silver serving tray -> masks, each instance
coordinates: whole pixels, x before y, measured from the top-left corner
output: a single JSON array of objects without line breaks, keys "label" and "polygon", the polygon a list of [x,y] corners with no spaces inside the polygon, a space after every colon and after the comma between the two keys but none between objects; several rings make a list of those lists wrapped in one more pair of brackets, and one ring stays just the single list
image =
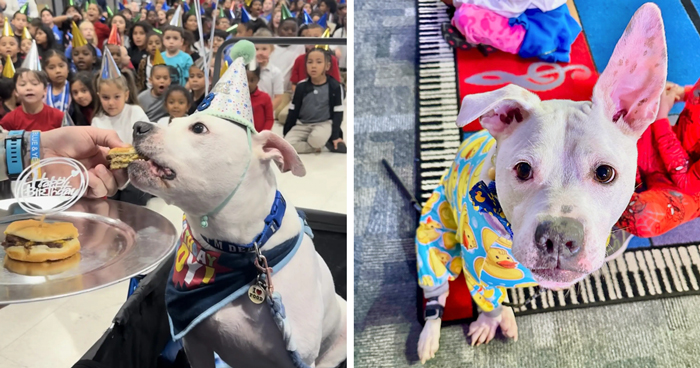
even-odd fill
[{"label": "silver serving tray", "polygon": [[[80,199],[69,211],[46,216],[45,222],[60,221],[72,222],[78,230],[81,247],[78,262],[75,258],[58,263],[42,264],[20,263],[6,258],[4,248],[0,247],[0,305],[52,299],[83,293],[112,285],[154,268],[173,251],[178,237],[177,231],[171,222],[161,215],[145,207],[109,200]],[[4,241],[4,231],[10,222],[31,218],[40,219],[39,216],[24,213],[14,199],[0,200],[0,241]]]}]

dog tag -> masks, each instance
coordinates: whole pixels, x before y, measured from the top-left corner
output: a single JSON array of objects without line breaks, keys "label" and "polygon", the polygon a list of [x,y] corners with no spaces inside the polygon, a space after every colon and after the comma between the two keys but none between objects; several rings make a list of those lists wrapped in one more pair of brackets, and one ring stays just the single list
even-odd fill
[{"label": "dog tag", "polygon": [[260,286],[257,284],[255,284],[250,287],[248,291],[248,295],[251,301],[256,304],[262,304],[264,301],[266,296],[264,295],[266,294],[264,289]]}]

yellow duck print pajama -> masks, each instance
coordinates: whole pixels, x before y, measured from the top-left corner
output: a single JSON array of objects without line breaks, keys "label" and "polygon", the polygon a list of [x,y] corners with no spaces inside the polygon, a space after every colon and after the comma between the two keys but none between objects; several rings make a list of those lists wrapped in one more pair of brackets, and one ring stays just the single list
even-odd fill
[{"label": "yellow duck print pajama", "polygon": [[457,278],[462,271],[473,299],[482,311],[489,312],[500,306],[505,298],[505,287],[525,287],[537,285],[530,271],[515,260],[511,252],[512,234],[495,194],[495,183],[487,185],[479,179],[489,151],[495,143],[494,139],[485,129],[467,138],[461,145],[454,163],[443,176],[440,183],[423,208],[415,240],[417,256],[418,280],[426,298],[436,297],[448,290],[448,282]]}]

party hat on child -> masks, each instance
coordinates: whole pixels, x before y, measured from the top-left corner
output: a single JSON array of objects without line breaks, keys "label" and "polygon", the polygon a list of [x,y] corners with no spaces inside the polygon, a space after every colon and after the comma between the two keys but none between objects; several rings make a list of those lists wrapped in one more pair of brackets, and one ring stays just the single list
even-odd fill
[{"label": "party hat on child", "polygon": [[123,5],[121,2],[117,2],[118,10],[121,11],[125,9],[124,3]]},{"label": "party hat on child", "polygon": [[101,79],[105,80],[118,78],[122,75],[114,60],[109,49],[110,48],[105,47],[103,53],[102,63],[100,75]]},{"label": "party hat on child", "polygon": [[15,74],[15,70],[14,65],[9,54],[6,57],[5,63],[3,67],[2,73],[2,77],[9,78],[13,78]]},{"label": "party hat on child", "polygon": [[24,60],[21,65],[21,67],[31,70],[38,71],[42,71],[39,55],[38,48],[35,40],[33,40],[32,45]]},{"label": "party hat on child", "polygon": [[115,16],[114,15],[113,11],[112,10],[109,6],[108,4],[106,7],[108,15],[111,17]]},{"label": "party hat on child", "polygon": [[170,8],[167,3],[168,2],[164,2],[162,5],[161,10],[165,11],[167,12]]},{"label": "party hat on child", "polygon": [[170,23],[171,26],[179,27],[183,27],[182,20],[182,9],[179,5],[174,13]]},{"label": "party hat on child", "polygon": [[313,21],[311,17],[308,12],[304,9],[303,10],[303,23],[305,24],[309,24],[313,23]]},{"label": "party hat on child", "polygon": [[252,20],[250,19],[252,18],[248,11],[247,12],[246,8],[242,8],[241,11],[241,23],[247,23]]},{"label": "party hat on child", "polygon": [[281,12],[281,21],[284,21],[291,18],[294,18],[286,4],[283,3],[282,5]]},{"label": "party hat on child", "polygon": [[33,39],[27,27],[24,27],[22,33],[22,35],[21,39],[24,40],[31,40]]},{"label": "party hat on child", "polygon": [[253,0],[245,0],[245,4],[247,8],[248,6],[248,9],[251,5]]},{"label": "party hat on child", "polygon": [[[329,38],[330,36],[330,29],[326,28],[326,29],[321,36],[321,38]],[[315,45],[316,48],[318,48],[322,49],[326,51],[329,51],[329,45],[325,44],[327,45]]]},{"label": "party hat on child", "polygon": [[224,60],[221,69],[219,78],[220,77],[221,79],[225,73],[228,69],[228,61]]},{"label": "party hat on child", "polygon": [[239,24],[234,24],[234,25],[230,27],[225,31],[228,33],[233,33],[237,31],[238,25]]},{"label": "party hat on child", "polygon": [[75,48],[79,47],[86,46],[88,43],[84,36],[75,22],[72,22],[71,26],[72,30],[72,47]]},{"label": "party hat on child", "polygon": [[236,43],[232,48],[230,55],[233,60],[212,90],[197,108],[197,114],[204,114],[221,118],[241,125],[253,132],[256,132],[253,121],[253,115],[251,102],[245,65],[255,59],[255,47],[250,41],[242,40]]},{"label": "party hat on child", "polygon": [[327,28],[327,14],[323,14],[323,15],[316,23],[323,27],[323,28]]},{"label": "party hat on child", "polygon": [[120,35],[119,34],[118,29],[116,24],[115,23],[112,27],[107,43],[109,45],[113,45],[122,46],[122,40]]},{"label": "party hat on child", "polygon": [[12,37],[16,36],[15,35],[9,22],[7,17],[5,17],[4,20],[4,25],[2,35],[4,37],[8,36]]},{"label": "party hat on child", "polygon": [[25,3],[25,4],[21,6],[18,12],[22,14],[23,14],[29,18],[28,13],[28,3]]},{"label": "party hat on child", "polygon": [[152,62],[152,66],[161,65],[166,65],[166,64],[159,49],[160,48],[156,48],[156,51]]}]

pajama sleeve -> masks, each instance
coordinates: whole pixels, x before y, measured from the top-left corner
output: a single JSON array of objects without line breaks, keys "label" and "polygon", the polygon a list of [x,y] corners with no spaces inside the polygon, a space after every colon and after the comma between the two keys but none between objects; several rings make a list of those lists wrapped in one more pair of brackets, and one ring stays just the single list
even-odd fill
[{"label": "pajama sleeve", "polygon": [[[700,162],[690,163],[688,154],[684,149],[682,144],[672,129],[667,119],[662,119],[652,124],[652,129],[659,154],[669,177],[678,188],[684,191],[689,191],[694,193],[700,191]],[[680,121],[681,117],[678,124],[685,124],[685,121]]]}]

